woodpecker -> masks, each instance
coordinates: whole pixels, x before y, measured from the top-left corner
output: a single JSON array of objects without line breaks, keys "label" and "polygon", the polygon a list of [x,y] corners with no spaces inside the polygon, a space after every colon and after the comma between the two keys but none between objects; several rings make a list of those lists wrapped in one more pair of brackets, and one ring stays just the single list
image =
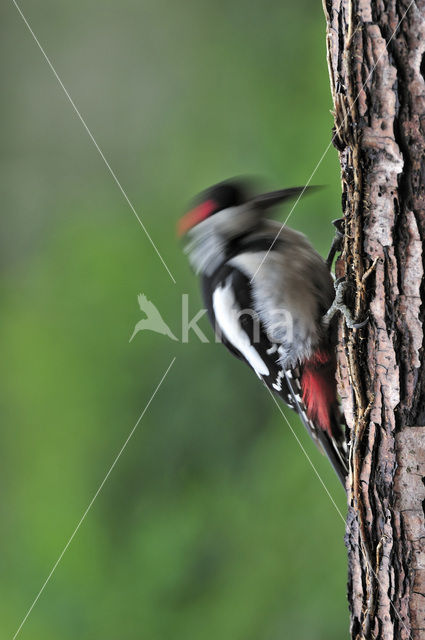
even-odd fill
[{"label": "woodpecker", "polygon": [[196,273],[200,275],[204,302],[212,325],[220,339],[232,354],[248,364],[271,391],[297,412],[312,438],[329,459],[344,486],[347,473],[347,455],[344,428],[337,398],[335,374],[336,370],[334,324],[324,319],[335,298],[333,279],[328,265],[314,249],[304,235],[265,216],[280,203],[303,193],[304,187],[289,188],[259,195],[250,195],[248,185],[240,180],[230,180],[215,185],[198,196],[195,206],[179,221],[178,232],[187,239],[185,250]]}]

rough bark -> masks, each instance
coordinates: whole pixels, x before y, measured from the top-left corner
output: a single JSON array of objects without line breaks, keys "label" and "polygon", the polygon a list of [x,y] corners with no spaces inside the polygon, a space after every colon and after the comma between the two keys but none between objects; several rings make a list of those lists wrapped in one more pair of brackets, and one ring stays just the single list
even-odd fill
[{"label": "rough bark", "polygon": [[333,140],[340,156],[342,183],[342,206],[345,223],[343,251],[337,265],[337,275],[345,275],[349,283],[347,302],[359,321],[369,316],[369,322],[364,328],[351,330],[341,324],[339,345],[339,384],[351,442],[346,541],[349,567],[348,588],[352,638],[425,638],[425,361],[423,322],[425,296],[423,243],[425,234],[425,1],[395,0],[325,0],[328,56],[335,121]]}]

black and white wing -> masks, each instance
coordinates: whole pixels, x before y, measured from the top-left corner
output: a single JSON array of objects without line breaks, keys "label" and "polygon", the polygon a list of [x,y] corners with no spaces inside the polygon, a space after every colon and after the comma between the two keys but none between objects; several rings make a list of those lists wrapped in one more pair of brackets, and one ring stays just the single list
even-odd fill
[{"label": "black and white wing", "polygon": [[282,367],[288,345],[271,340],[261,320],[255,311],[251,285],[249,279],[243,272],[227,263],[217,270],[212,277],[203,277],[203,295],[210,319],[216,333],[231,353],[248,364],[269,389],[280,396],[289,407],[297,412],[310,435],[319,449],[328,456],[343,484],[345,483],[346,468],[344,456],[335,445],[335,441],[308,417],[302,394],[301,378],[303,371],[300,365]]},{"label": "black and white wing", "polygon": [[[301,389],[299,379],[299,369],[295,367],[284,370],[280,364],[282,345],[272,342],[268,336],[260,319],[254,308],[249,280],[246,275],[236,268],[225,263],[212,277],[203,279],[203,293],[210,320],[216,333],[232,354],[246,362],[272,391],[278,394],[290,408],[297,410],[297,402],[302,406]],[[293,393],[286,382],[288,378],[292,380]],[[305,411],[301,418],[308,421]],[[311,432],[311,425],[305,425]]]}]

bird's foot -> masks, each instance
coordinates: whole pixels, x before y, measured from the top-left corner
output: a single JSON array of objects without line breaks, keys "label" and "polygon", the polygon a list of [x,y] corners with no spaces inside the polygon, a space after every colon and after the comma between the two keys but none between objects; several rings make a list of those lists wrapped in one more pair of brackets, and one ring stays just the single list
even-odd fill
[{"label": "bird's foot", "polygon": [[336,230],[334,238],[329,252],[326,261],[330,271],[331,270],[334,258],[336,253],[342,251],[342,246],[344,235],[344,218],[340,218],[333,221],[332,222]]},{"label": "bird's foot", "polygon": [[327,312],[323,317],[322,322],[325,327],[328,327],[332,319],[337,312],[341,312],[343,314],[347,326],[352,329],[359,329],[365,326],[369,321],[368,317],[360,323],[356,322],[350,310],[346,305],[344,301],[344,296],[348,286],[348,282],[343,277],[334,282],[335,290],[335,298],[331,306]]}]

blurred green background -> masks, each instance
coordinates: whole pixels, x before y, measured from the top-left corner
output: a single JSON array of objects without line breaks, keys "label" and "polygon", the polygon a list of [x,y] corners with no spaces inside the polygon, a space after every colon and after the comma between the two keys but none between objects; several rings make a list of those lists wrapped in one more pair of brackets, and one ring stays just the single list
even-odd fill
[{"label": "blurred green background", "polygon": [[[178,282],[171,281],[11,1],[2,4],[1,60],[3,80],[1,167],[3,215],[1,266],[3,381],[1,387],[1,582],[0,601],[1,637],[11,639],[174,355],[175,363],[18,636],[24,639],[273,640],[339,640],[348,635],[344,525],[285,423],[255,375],[215,343],[201,344],[194,335],[186,345],[146,331],[128,340],[140,314],[136,294],[144,292],[179,336],[181,293],[188,292],[193,314],[201,307],[198,284],[175,236],[175,223],[193,194],[217,181],[236,174],[262,175],[266,189],[305,184],[330,139],[332,122],[325,49],[325,26],[320,3],[312,0],[247,2],[199,1],[22,0],[20,6]],[[324,255],[332,238],[331,220],[339,215],[339,170],[335,151],[329,150],[312,182],[330,187],[298,204],[289,224],[306,233]],[[294,414],[286,413],[343,513],[345,498],[327,462],[315,449]],[[212,336],[205,318],[199,324]]]}]

